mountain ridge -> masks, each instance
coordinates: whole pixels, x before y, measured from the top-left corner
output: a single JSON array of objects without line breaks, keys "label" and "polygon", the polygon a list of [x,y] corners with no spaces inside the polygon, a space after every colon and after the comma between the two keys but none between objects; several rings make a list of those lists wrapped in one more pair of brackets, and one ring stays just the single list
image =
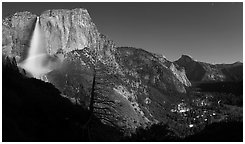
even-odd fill
[{"label": "mountain ridge", "polygon": [[190,57],[186,55],[183,55],[177,60],[173,62],[180,66],[185,68],[188,79],[193,82],[210,81],[242,81],[242,71],[243,63],[239,62],[235,62],[231,64],[212,64],[204,62],[197,61]]}]

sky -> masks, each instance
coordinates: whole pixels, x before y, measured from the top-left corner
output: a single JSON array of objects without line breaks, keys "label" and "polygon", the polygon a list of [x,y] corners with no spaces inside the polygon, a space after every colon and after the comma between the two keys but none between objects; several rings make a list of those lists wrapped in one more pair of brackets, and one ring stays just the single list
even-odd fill
[{"label": "sky", "polygon": [[125,46],[141,48],[154,53],[163,54],[168,60],[173,61],[179,59],[183,53],[184,54],[192,56],[195,60],[212,63],[233,63],[237,61],[243,61],[243,7],[241,2],[237,3],[233,2],[229,3],[213,3],[209,2],[201,3],[177,3],[179,2],[171,3],[162,2],[160,3],[151,3],[147,2],[137,3],[121,3],[117,2],[111,3],[107,2],[101,3],[94,2],[90,3],[81,2],[83,3],[60,3],[56,2],[54,3],[26,3],[28,2],[16,3],[11,2],[9,3],[2,3],[2,16],[5,17],[19,11],[29,11],[38,15],[40,15],[44,10],[51,9],[58,9],[62,8],[66,9],[81,8],[87,9],[93,21],[96,25],[100,33],[105,35],[116,43],[117,46]]}]

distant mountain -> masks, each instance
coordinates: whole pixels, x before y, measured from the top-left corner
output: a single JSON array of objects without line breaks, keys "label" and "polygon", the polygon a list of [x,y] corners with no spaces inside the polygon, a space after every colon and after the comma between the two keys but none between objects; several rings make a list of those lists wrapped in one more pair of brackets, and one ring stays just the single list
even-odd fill
[{"label": "distant mountain", "polygon": [[157,54],[153,54],[155,57],[159,59],[159,61],[160,61],[171,70],[178,80],[184,84],[184,85],[188,87],[191,86],[191,82],[189,80],[186,75],[185,69],[182,67],[180,67],[174,63],[166,59],[166,57],[162,55]]},{"label": "distant mountain", "polygon": [[232,64],[211,64],[194,60],[190,56],[184,55],[182,55],[181,58],[180,58],[176,61],[174,63],[181,67],[185,67],[184,68],[186,71],[186,75],[190,81],[195,82],[207,82],[214,81],[212,82],[227,81],[242,81],[243,79],[243,65],[241,62],[237,62]]}]

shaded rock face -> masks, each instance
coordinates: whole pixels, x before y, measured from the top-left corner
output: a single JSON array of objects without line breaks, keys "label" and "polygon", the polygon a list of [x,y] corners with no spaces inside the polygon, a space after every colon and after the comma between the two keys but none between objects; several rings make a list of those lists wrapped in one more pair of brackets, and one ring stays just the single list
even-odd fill
[{"label": "shaded rock face", "polygon": [[[88,109],[92,102],[94,109],[94,115],[98,117],[103,123],[114,126],[118,126],[130,131],[140,126],[144,127],[154,123],[166,121],[166,115],[170,110],[170,105],[180,100],[186,91],[184,85],[189,86],[188,82],[185,77],[184,71],[179,71],[178,68],[171,66],[167,60],[166,62],[150,53],[140,49],[124,47],[117,48],[114,43],[103,35],[99,33],[95,25],[92,21],[88,13],[85,9],[75,9],[71,10],[50,10],[43,12],[40,16],[40,24],[45,36],[46,40],[45,46],[49,55],[58,57],[62,54],[62,63],[60,67],[42,76],[42,80],[53,84],[62,93],[61,95],[68,98],[74,103],[81,105]],[[37,16],[25,11],[24,13],[17,13],[13,16],[3,20],[3,53],[8,56],[18,58],[17,63],[25,59],[28,50],[31,37]],[[91,102],[91,95],[94,91],[94,100]]]},{"label": "shaded rock face", "polygon": [[185,68],[188,79],[193,82],[197,82],[206,81],[206,82],[211,81],[217,81],[215,82],[222,81],[242,81],[243,73],[242,71],[243,65],[242,63],[226,64],[217,64],[215,65],[207,63],[195,61],[191,57],[186,55],[182,55],[181,58],[174,62],[176,64],[180,66]]},{"label": "shaded rock face", "polygon": [[179,60],[175,61],[176,64],[180,66],[185,68],[186,72],[186,74],[189,80],[192,81],[201,81],[205,74],[205,70],[201,65],[200,63],[194,61],[191,57],[183,55],[182,56]]}]

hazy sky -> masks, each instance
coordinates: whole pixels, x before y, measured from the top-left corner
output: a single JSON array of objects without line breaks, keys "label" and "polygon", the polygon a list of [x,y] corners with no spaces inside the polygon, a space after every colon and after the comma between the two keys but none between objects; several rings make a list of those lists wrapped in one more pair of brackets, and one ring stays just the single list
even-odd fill
[{"label": "hazy sky", "polygon": [[33,13],[38,14],[47,9],[51,9],[64,8],[68,9],[77,8],[87,8],[92,19],[101,33],[105,34],[117,44],[117,46],[130,46],[144,49],[153,52],[165,55],[170,60],[176,60],[183,54],[191,55],[196,60],[214,63],[232,63],[236,61],[242,61],[243,57],[243,8],[242,3],[3,3],[2,8],[4,17],[17,11],[30,11]]}]

